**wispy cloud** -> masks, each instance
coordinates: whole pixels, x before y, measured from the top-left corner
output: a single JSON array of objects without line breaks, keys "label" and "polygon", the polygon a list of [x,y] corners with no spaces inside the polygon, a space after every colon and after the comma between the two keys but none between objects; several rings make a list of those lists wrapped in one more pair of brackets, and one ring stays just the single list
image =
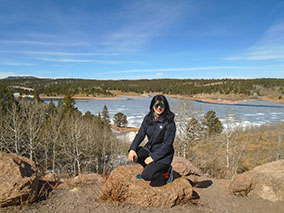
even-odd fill
[{"label": "wispy cloud", "polygon": [[276,60],[280,59],[284,59],[284,22],[282,22],[274,25],[267,30],[262,37],[255,45],[248,49],[247,57],[245,57],[249,60],[267,60],[276,59]]},{"label": "wispy cloud", "polygon": [[141,0],[134,3],[124,8],[127,12],[123,11],[123,12],[117,14],[117,18],[121,20],[124,24],[119,27],[111,32],[105,35],[102,40],[101,44],[114,49],[123,51],[128,50],[138,50],[143,47],[155,37],[161,34],[163,29],[169,26],[179,17],[183,14],[183,11],[186,11],[186,5],[181,2],[160,1],[160,0],[153,1],[149,1]]},{"label": "wispy cloud", "polygon": [[28,63],[14,62],[1,62],[0,60],[0,65],[13,66],[34,66],[35,64]]},{"label": "wispy cloud", "polygon": [[226,69],[230,70],[234,69],[241,70],[246,70],[257,69],[257,67],[243,66],[207,66],[203,67],[194,67],[176,68],[168,68],[150,69],[138,69],[128,70],[114,71],[99,73],[95,73],[98,74],[109,74],[128,73],[149,73],[154,72],[162,74],[161,72],[178,72],[197,71],[201,71],[218,70],[222,70]]},{"label": "wispy cloud", "polygon": [[50,62],[56,62],[71,63],[95,63],[96,61],[97,60],[93,60],[77,59],[72,59],[62,58],[58,59],[54,58],[36,58],[39,60]]},{"label": "wispy cloud", "polygon": [[47,58],[41,57],[39,58],[35,58],[38,60],[50,62],[68,63],[90,63],[107,64],[140,64],[143,62],[133,61],[120,61],[104,60],[100,60],[84,59],[80,59],[62,58]]},{"label": "wispy cloud", "polygon": [[[163,77],[155,75],[148,75],[142,74],[144,75],[136,75],[126,76],[122,76],[116,77],[115,80],[125,80],[125,79],[129,80],[133,80],[148,79],[159,79],[163,78]],[[113,80],[114,78],[109,76],[106,77],[98,78],[95,79],[107,80],[110,79],[108,80]]]},{"label": "wispy cloud", "polygon": [[7,78],[9,76],[15,76],[16,74],[12,72],[0,72],[0,79],[5,78]]},{"label": "wispy cloud", "polygon": [[86,43],[82,42],[62,42],[46,41],[42,41],[24,40],[0,40],[0,44],[24,45],[30,45],[47,46],[67,46],[71,47],[78,46],[86,45]]},{"label": "wispy cloud", "polygon": [[245,58],[243,57],[227,57],[223,59],[228,60],[233,60],[231,61],[237,60],[241,60]]},{"label": "wispy cloud", "polygon": [[13,53],[20,54],[37,55],[48,55],[65,56],[114,56],[118,54],[116,53],[112,53],[94,52],[63,52],[45,51],[8,51],[10,50],[2,51],[0,49],[0,53]]},{"label": "wispy cloud", "polygon": [[283,21],[275,24],[266,30],[262,36],[254,45],[249,48],[240,56],[232,57],[228,57],[224,59],[227,60],[283,60],[284,58],[284,23]]}]

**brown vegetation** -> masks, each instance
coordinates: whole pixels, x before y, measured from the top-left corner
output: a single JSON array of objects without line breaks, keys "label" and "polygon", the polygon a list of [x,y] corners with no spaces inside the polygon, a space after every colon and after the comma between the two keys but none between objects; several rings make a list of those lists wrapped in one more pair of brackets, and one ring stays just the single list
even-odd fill
[{"label": "brown vegetation", "polygon": [[111,128],[121,133],[130,132],[136,132],[140,129],[139,128],[133,127],[118,127],[115,125],[111,125]]},{"label": "brown vegetation", "polygon": [[[284,158],[284,123],[277,123],[275,124],[265,125],[258,127],[254,127],[243,129],[240,127],[231,132],[224,132],[223,134],[214,136],[209,138],[204,138],[190,142],[186,150],[186,155],[190,161],[205,172],[216,178],[230,178],[235,174],[250,170],[256,166],[266,163]],[[182,143],[182,142],[177,141],[176,146]]]}]

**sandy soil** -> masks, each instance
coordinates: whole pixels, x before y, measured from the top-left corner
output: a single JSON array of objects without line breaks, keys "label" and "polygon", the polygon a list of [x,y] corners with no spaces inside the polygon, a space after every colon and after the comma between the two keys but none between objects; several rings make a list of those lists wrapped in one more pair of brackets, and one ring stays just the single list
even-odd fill
[{"label": "sandy soil", "polygon": [[190,97],[178,95],[170,95],[169,97],[179,98],[189,100],[200,101],[212,103],[216,103],[229,104],[236,104],[244,100],[231,100],[219,99],[215,99],[199,97]]},{"label": "sandy soil", "polygon": [[216,212],[220,213],[224,212],[228,213],[229,212],[244,213],[249,212],[264,213],[278,213],[283,212],[284,206],[284,202],[273,203],[269,201],[247,197],[240,197],[232,195],[228,192],[229,180],[216,179],[212,179],[205,177],[190,176],[188,179],[192,184],[194,188],[194,198],[190,203],[176,206],[171,208],[157,208],[149,207],[145,208],[137,206],[133,206],[123,203],[104,203],[98,200],[100,193],[100,189],[97,184],[93,183],[89,184],[82,184],[67,188],[54,190],[49,194],[48,199],[32,204],[28,206],[4,208],[0,209],[0,212],[22,212],[26,213],[37,212],[56,212],[61,213],[94,212],[140,212],[155,213],[164,212],[168,213],[181,212],[195,213]]},{"label": "sandy soil", "polygon": [[275,102],[280,103],[284,103],[284,99],[280,99],[265,97],[263,97],[262,100],[267,101]]}]

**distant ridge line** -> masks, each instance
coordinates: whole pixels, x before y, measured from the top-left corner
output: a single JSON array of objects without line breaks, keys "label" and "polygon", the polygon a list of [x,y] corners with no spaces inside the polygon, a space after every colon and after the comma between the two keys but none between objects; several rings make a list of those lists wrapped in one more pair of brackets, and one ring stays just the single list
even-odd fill
[{"label": "distant ridge line", "polygon": [[37,77],[31,76],[8,76],[8,77],[1,80],[9,80],[24,79],[39,79]]}]

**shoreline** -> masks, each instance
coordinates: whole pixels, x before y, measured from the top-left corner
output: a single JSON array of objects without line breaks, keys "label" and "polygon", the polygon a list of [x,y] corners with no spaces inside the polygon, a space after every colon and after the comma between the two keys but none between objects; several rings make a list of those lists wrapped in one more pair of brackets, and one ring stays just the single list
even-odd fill
[{"label": "shoreline", "polygon": [[[180,95],[169,95],[165,94],[165,96],[173,98],[185,99],[186,100],[200,101],[205,103],[226,104],[230,105],[239,104],[240,102],[249,101],[247,100],[256,101],[268,101],[276,103],[284,103],[284,99],[277,99],[266,97],[262,97],[251,99],[243,99],[235,100],[221,99],[216,99],[205,97],[192,97]],[[153,93],[148,93],[150,94],[143,94],[137,95],[129,94],[121,94],[118,96],[109,97],[109,96],[94,97],[90,96],[74,96],[71,98],[76,99],[99,100],[126,100],[128,96],[129,97],[149,97],[155,95],[157,95]],[[41,99],[64,99],[64,96],[40,96]]]},{"label": "shoreline", "polygon": [[262,100],[263,101],[269,101],[277,103],[284,103],[284,99],[275,99],[267,97],[263,97]]},{"label": "shoreline", "polygon": [[243,101],[246,101],[246,99],[242,100],[234,100],[218,99],[217,100],[215,99],[194,97],[190,97],[179,95],[166,95],[166,96],[174,98],[178,98],[183,99],[197,101],[201,101],[205,103],[209,103],[224,104],[228,104],[232,105],[237,104]]},{"label": "shoreline", "polygon": [[[106,96],[98,97],[82,96],[72,96],[73,99],[80,99],[95,100],[126,100],[126,98],[121,97],[117,96],[111,97]],[[40,96],[41,99],[64,99],[64,96]]]},{"label": "shoreline", "polygon": [[200,101],[206,103],[226,104],[230,105],[239,104],[240,102],[251,101],[268,101],[276,103],[284,103],[284,99],[278,99],[266,97],[262,97],[249,99],[250,98],[236,100],[220,99],[207,98],[201,97],[191,97],[179,95],[164,95],[166,96],[174,98],[186,99],[187,100]]}]

